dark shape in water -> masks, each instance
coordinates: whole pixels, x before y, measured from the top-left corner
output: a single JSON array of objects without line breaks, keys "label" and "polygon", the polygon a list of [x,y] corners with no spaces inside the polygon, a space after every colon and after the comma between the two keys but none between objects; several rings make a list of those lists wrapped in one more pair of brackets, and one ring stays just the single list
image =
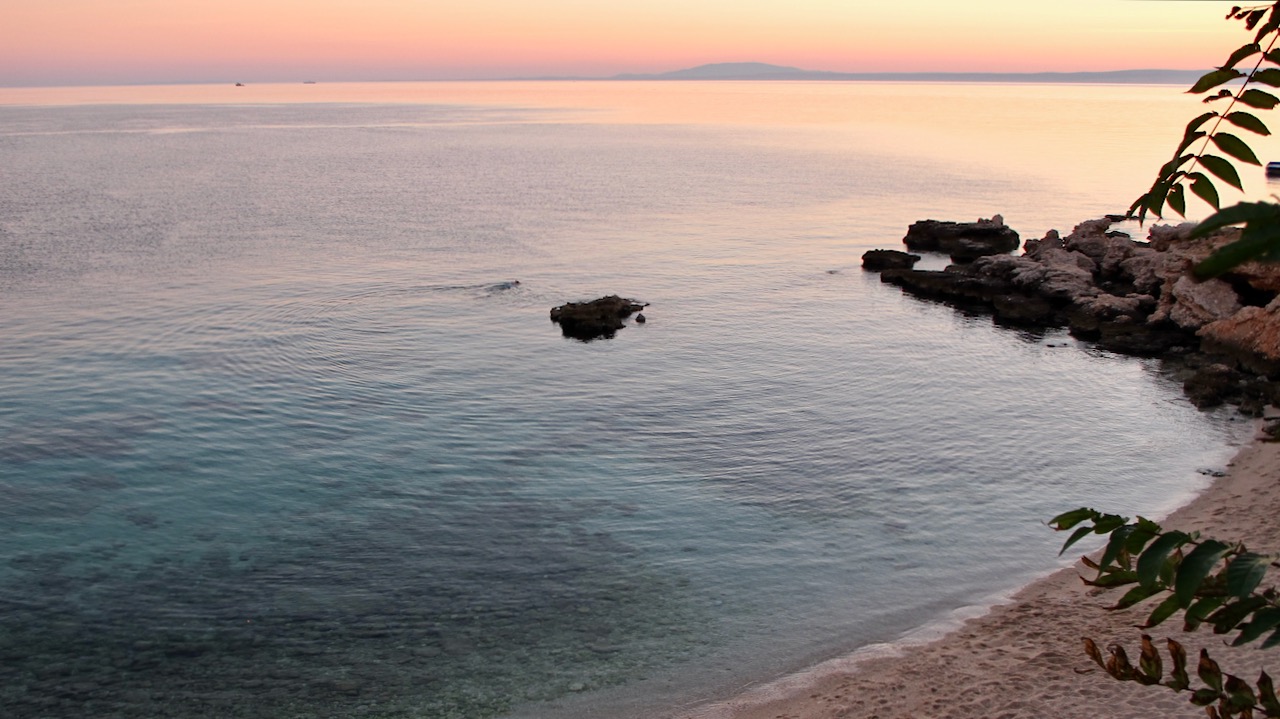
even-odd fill
[{"label": "dark shape in water", "polygon": [[571,302],[550,309],[550,320],[559,324],[564,336],[584,341],[588,341],[602,337],[611,339],[618,330],[625,326],[622,320],[649,305],[614,295],[610,295],[592,301],[579,303]]},{"label": "dark shape in water", "polygon": [[922,256],[896,250],[880,249],[874,249],[862,254],[862,267],[869,271],[881,271],[889,269],[912,269]]},{"label": "dark shape in water", "polygon": [[937,252],[951,255],[953,262],[961,263],[968,262],[982,256],[1012,252],[1020,246],[1020,238],[1017,232],[1006,226],[1000,214],[990,219],[980,219],[976,222],[944,222],[932,220],[922,220],[912,224],[903,240],[909,250]]}]

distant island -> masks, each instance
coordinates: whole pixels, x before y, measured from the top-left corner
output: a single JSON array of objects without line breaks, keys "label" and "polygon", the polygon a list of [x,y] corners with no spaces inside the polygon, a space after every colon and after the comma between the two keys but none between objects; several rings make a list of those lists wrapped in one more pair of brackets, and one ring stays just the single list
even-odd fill
[{"label": "distant island", "polygon": [[812,70],[754,62],[709,63],[692,68],[653,74],[621,74],[608,77],[562,77],[518,78],[529,80],[597,80],[630,81],[853,81],[1035,83],[1141,84],[1193,84],[1205,71],[1190,70],[1145,69],[1112,71],[1007,73],[985,72],[894,72],[850,73]]}]

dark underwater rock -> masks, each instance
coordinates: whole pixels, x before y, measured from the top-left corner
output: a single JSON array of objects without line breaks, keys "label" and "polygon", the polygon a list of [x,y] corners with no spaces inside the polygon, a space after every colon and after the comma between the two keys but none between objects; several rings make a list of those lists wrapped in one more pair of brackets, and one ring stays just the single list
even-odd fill
[{"label": "dark underwater rock", "polygon": [[1239,394],[1240,375],[1232,368],[1222,364],[1213,364],[1202,368],[1184,381],[1184,391],[1193,404],[1202,409],[1221,405]]}]

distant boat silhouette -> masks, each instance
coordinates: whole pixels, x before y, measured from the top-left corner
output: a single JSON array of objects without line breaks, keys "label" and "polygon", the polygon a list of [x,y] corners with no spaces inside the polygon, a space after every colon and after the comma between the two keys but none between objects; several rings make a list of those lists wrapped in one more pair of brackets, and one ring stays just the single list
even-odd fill
[{"label": "distant boat silhouette", "polygon": [[1276,162],[1268,162],[1266,166],[1266,176],[1270,178],[1280,178],[1280,162]]},{"label": "distant boat silhouette", "polygon": [[243,83],[239,82],[236,82],[235,85],[237,87],[242,87],[244,86]]},{"label": "distant boat silhouette", "polygon": [[304,81],[303,84],[316,84],[316,81]]}]

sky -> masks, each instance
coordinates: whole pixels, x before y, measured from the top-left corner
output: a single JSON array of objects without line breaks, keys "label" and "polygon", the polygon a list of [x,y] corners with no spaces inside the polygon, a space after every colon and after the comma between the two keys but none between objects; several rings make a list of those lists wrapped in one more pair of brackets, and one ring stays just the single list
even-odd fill
[{"label": "sky", "polygon": [[1039,72],[1160,68],[1201,70],[1222,63],[1231,50],[1249,40],[1241,23],[1223,20],[1232,2],[1180,0],[795,0],[0,0],[0,86],[82,85],[223,82],[480,79],[551,76],[607,76],[627,72],[662,72],[715,62],[760,62],[838,72],[927,71]]}]

